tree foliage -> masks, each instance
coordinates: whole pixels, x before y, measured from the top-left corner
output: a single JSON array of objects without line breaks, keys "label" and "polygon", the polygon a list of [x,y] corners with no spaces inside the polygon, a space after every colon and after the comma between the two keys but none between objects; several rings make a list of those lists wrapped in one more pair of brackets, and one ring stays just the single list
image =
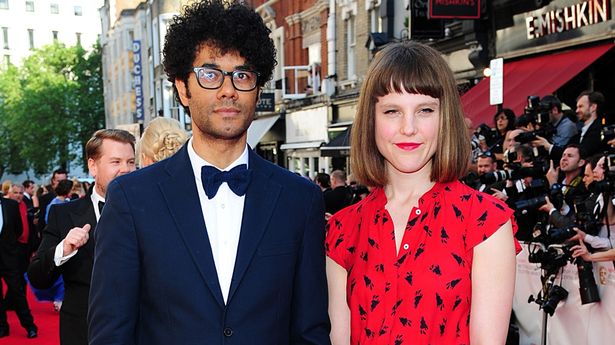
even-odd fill
[{"label": "tree foliage", "polygon": [[22,62],[22,66],[18,68],[12,66],[0,73],[0,134],[4,139],[0,145],[0,168],[13,173],[18,173],[32,168],[36,174],[46,173],[57,167],[67,168],[70,163],[79,160],[83,167],[87,166],[83,153],[85,143],[94,131],[104,127],[104,108],[101,63],[101,50],[98,43],[89,54],[80,46],[67,47],[57,42],[37,50]]}]

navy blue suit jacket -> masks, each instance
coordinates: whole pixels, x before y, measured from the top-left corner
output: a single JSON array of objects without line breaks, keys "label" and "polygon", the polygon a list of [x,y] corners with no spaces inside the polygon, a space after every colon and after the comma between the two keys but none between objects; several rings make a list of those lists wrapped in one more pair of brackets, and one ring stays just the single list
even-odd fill
[{"label": "navy blue suit jacket", "polygon": [[223,301],[193,173],[185,145],[177,154],[166,160],[114,180],[109,186],[104,211],[96,230],[96,250],[90,294],[89,335],[91,345],[114,344],[131,345],[214,344],[329,344],[330,325],[327,312],[327,290],[324,247],[324,211],[321,193],[316,185],[266,161],[250,151],[249,167],[253,172],[246,196],[237,256],[227,304]]}]

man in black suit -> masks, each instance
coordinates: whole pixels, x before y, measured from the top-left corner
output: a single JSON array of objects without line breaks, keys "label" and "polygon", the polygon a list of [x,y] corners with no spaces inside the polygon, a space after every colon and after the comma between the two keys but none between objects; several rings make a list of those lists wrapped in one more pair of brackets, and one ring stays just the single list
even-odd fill
[{"label": "man in black suit", "polygon": [[37,221],[40,232],[44,229],[45,225],[46,225],[45,218],[46,209],[49,204],[56,196],[55,191],[54,191],[60,181],[67,179],[68,175],[67,171],[61,168],[59,168],[52,173],[51,182],[50,184],[46,186],[48,192],[44,194],[39,198],[39,206],[40,210]]},{"label": "man in black suit", "polygon": [[95,179],[94,187],[90,189],[86,197],[68,203],[53,205],[50,209],[48,223],[45,228],[40,246],[28,269],[28,274],[31,284],[38,288],[50,288],[61,274],[65,285],[65,296],[60,312],[60,344],[65,345],[87,345],[87,323],[88,301],[94,254],[94,240],[89,240],[94,231],[104,203],[108,184],[115,177],[135,170],[134,137],[126,131],[114,129],[104,129],[96,132],[86,145],[89,172]]},{"label": "man in black suit", "polygon": [[[593,91],[584,91],[577,97],[576,109],[576,113],[579,120],[578,127],[578,133],[568,142],[571,144],[578,144],[582,157],[588,157],[608,150],[608,145],[602,141],[601,132],[603,127],[601,122],[603,107],[605,100],[603,93]],[[534,146],[542,146],[549,151],[550,157],[554,162],[559,162],[562,157],[565,146],[559,146],[548,142],[545,138],[539,137],[533,143]]]},{"label": "man in black suit", "polygon": [[[16,313],[22,326],[26,329],[28,338],[33,338],[37,337],[37,329],[27,303],[25,288],[20,277],[18,257],[18,247],[17,240],[22,232],[22,224],[17,201],[5,198],[0,198],[0,277],[6,283],[8,292],[12,294]],[[9,326],[7,320],[6,310],[2,292],[2,285],[0,282],[0,338],[9,335]]]}]

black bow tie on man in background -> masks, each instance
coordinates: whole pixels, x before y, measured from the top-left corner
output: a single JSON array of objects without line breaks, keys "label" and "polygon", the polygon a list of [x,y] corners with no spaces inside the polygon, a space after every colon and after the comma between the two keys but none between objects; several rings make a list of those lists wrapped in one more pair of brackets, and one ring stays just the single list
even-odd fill
[{"label": "black bow tie on man in background", "polygon": [[105,202],[101,201],[99,201],[98,204],[99,214],[102,214],[102,211],[105,204]]},{"label": "black bow tie on man in background", "polygon": [[247,164],[241,164],[228,171],[222,171],[212,166],[203,166],[201,169],[201,178],[204,189],[208,199],[212,199],[216,194],[220,186],[223,182],[227,183],[229,187],[236,195],[241,196],[245,195],[248,186],[250,181],[251,171],[247,169]]}]

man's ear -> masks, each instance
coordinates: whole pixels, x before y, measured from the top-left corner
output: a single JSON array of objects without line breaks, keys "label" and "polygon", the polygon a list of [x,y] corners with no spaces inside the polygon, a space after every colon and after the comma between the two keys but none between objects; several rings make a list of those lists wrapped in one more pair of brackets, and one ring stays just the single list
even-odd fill
[{"label": "man's ear", "polygon": [[188,86],[184,81],[177,78],[176,77],[174,84],[177,90],[178,95],[183,106],[188,106],[190,97],[190,93],[188,87]]}]

